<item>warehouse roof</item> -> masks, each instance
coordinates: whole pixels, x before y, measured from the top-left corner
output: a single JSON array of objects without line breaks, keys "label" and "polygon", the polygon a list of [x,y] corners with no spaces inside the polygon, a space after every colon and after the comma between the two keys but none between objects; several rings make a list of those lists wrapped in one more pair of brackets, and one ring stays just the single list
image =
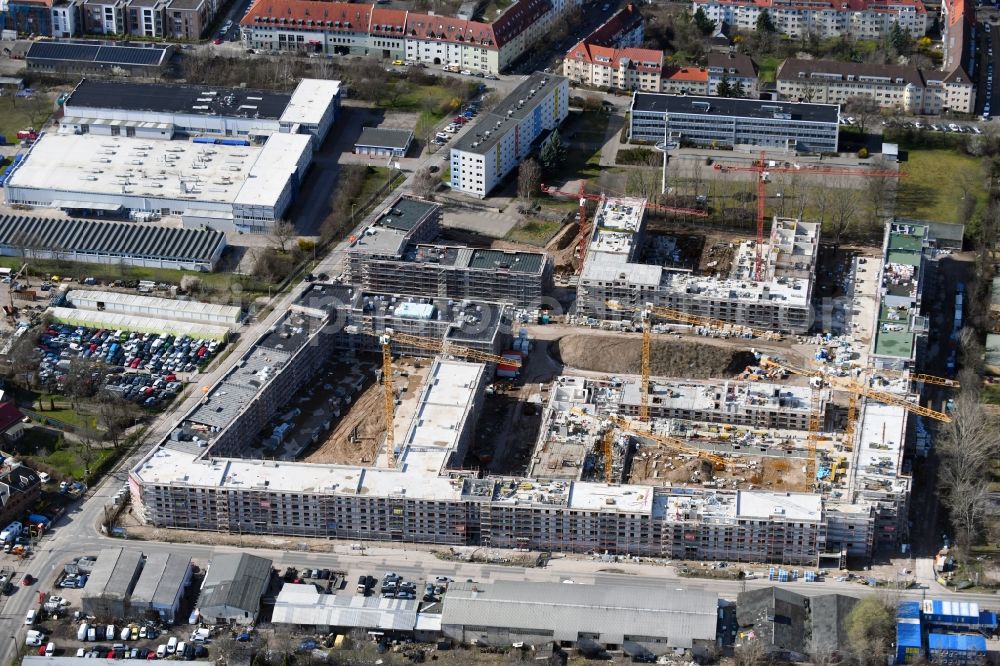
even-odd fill
[{"label": "warehouse roof", "polygon": [[318,125],[326,111],[340,93],[341,82],[337,80],[317,79],[301,79],[289,99],[280,119],[284,123],[311,125]]},{"label": "warehouse roof", "polygon": [[217,555],[212,558],[203,582],[199,603],[202,612],[211,618],[211,609],[233,608],[254,613],[259,609],[261,598],[267,589],[270,581],[272,565],[272,560],[245,554],[230,553]]},{"label": "warehouse roof", "polygon": [[172,47],[153,45],[140,47],[134,46],[112,46],[97,42],[90,43],[86,42],[36,41],[31,44],[25,56],[27,61],[72,62],[90,62],[98,65],[143,66],[158,67],[164,65],[172,52]]},{"label": "warehouse roof", "polygon": [[174,553],[155,553],[148,556],[145,564],[131,596],[132,605],[141,604],[155,606],[171,606],[178,597],[178,593],[188,579],[188,573],[191,567],[191,558]]},{"label": "warehouse roof", "polygon": [[809,654],[809,614],[807,598],[802,595],[776,586],[772,586],[739,593],[737,601],[737,619],[739,626],[745,630],[752,628],[758,640],[762,641],[766,651],[789,651],[801,654]]},{"label": "warehouse roof", "polygon": [[181,320],[216,318],[225,318],[237,323],[242,309],[238,306],[234,306],[190,300],[180,300],[98,290],[74,289],[67,292],[67,300],[78,307],[85,303],[101,302],[105,305],[113,304],[151,310],[168,310],[172,312],[172,317]]},{"label": "warehouse roof", "polygon": [[236,88],[215,88],[206,86],[176,85],[107,81],[84,79],[79,83],[65,103],[65,107],[74,109],[74,113],[83,108],[129,110],[200,115],[278,119],[288,106],[291,98],[289,94]]},{"label": "warehouse roof", "polygon": [[492,583],[452,583],[444,600],[442,624],[484,627],[517,627],[527,630],[544,629],[553,631],[553,640],[576,640],[581,633],[600,634],[603,642],[622,643],[625,635],[664,638],[674,647],[689,647],[697,640],[715,641],[718,599],[699,590],[684,590],[653,586],[623,586],[497,581]]},{"label": "warehouse roof", "polygon": [[102,222],[89,220],[44,218],[19,215],[0,215],[0,246],[20,248],[64,248],[68,251],[105,255],[158,258],[169,261],[212,263],[226,244],[225,233],[216,230],[172,228],[128,222]]},{"label": "warehouse roof", "polygon": [[124,600],[127,596],[138,571],[142,563],[142,553],[137,550],[127,550],[120,548],[108,548],[101,551],[91,574],[84,592],[85,597],[93,599],[97,598],[118,599]]},{"label": "warehouse roof", "polygon": [[470,129],[453,145],[452,150],[486,155],[508,132],[513,132],[519,121],[534,113],[535,108],[555,89],[567,79],[563,77],[536,71],[520,84],[491,111],[481,114]]},{"label": "warehouse roof", "polygon": [[966,652],[974,652],[985,654],[987,649],[985,636],[977,635],[943,634],[931,633],[928,636],[928,650],[933,651]]},{"label": "warehouse roof", "polygon": [[400,150],[405,150],[411,143],[413,136],[413,131],[401,129],[364,127],[360,136],[355,142],[355,147],[365,147],[384,148]]},{"label": "warehouse roof", "polygon": [[839,109],[837,105],[729,98],[636,92],[633,98],[633,109],[640,112],[709,115],[716,117],[744,117],[764,119],[779,119],[820,123],[838,124]]},{"label": "warehouse roof", "polygon": [[277,623],[312,626],[345,627],[413,632],[417,622],[418,601],[412,600],[400,600],[381,597],[341,596],[330,594],[320,594],[312,584],[285,584],[278,595],[272,616],[272,622]]}]

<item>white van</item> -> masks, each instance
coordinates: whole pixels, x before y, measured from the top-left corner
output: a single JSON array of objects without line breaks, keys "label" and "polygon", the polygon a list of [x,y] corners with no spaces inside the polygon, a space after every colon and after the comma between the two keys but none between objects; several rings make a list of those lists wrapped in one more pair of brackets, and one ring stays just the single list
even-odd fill
[{"label": "white van", "polygon": [[166,646],[166,650],[168,654],[174,654],[177,648],[178,640],[176,637],[170,637]]},{"label": "white van", "polygon": [[114,641],[116,636],[115,627],[112,623],[106,626],[105,636],[105,640]]},{"label": "white van", "polygon": [[164,644],[162,644],[157,647],[156,651],[156,655],[158,659],[162,659],[166,657],[167,653],[167,646]]},{"label": "white van", "polygon": [[50,657],[54,656],[56,648],[54,642],[49,642],[46,647],[45,656]]},{"label": "white van", "polygon": [[36,622],[37,612],[35,609],[29,609],[26,613],[24,625],[32,625]]},{"label": "white van", "polygon": [[179,657],[183,657],[186,646],[185,642],[182,641],[177,644],[176,649],[176,653]]},{"label": "white van", "polygon": [[88,623],[84,623],[79,626],[77,634],[77,641],[83,641],[87,640],[87,637],[90,626]]},{"label": "white van", "polygon": [[41,631],[33,630],[28,630],[26,636],[25,644],[29,646],[38,646],[43,645],[46,641],[46,636]]},{"label": "white van", "polygon": [[192,633],[191,637],[191,641],[199,643],[205,642],[209,639],[210,635],[210,631],[207,627],[202,627],[197,629]]},{"label": "white van", "polygon": [[129,640],[131,636],[131,629],[128,625],[122,628],[120,635],[120,639],[123,641]]}]

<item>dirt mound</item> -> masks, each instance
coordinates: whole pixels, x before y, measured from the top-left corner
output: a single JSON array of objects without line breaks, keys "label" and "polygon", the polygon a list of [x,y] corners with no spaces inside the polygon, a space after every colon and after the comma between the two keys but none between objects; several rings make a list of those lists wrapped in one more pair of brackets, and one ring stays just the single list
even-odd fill
[{"label": "dirt mound", "polygon": [[[651,348],[651,374],[655,376],[697,378],[695,379],[730,377],[743,371],[747,365],[754,365],[755,359],[748,350],[735,350],[720,346],[681,339],[658,339],[654,337]],[[553,356],[569,367],[587,371],[611,373],[636,374],[641,373],[641,338],[637,336],[623,336],[570,334],[552,343],[551,347]]]}]

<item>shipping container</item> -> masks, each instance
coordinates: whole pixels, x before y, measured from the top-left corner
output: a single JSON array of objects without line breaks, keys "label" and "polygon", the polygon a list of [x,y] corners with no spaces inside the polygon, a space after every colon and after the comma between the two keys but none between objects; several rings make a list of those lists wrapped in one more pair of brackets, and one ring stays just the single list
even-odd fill
[{"label": "shipping container", "polygon": [[928,637],[928,656],[935,664],[966,666],[973,666],[986,663],[986,639],[980,635],[944,634],[930,633]]},{"label": "shipping container", "polygon": [[218,141],[212,137],[195,137],[192,141],[193,143],[206,144],[214,144]]},{"label": "shipping container", "polygon": [[913,663],[921,657],[923,651],[920,621],[916,618],[902,618],[897,622],[896,643],[897,647],[896,660],[897,664]]}]

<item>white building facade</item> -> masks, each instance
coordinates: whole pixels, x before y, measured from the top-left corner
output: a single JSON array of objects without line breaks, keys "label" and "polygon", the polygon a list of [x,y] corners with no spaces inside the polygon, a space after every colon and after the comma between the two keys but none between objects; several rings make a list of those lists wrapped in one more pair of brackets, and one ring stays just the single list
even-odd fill
[{"label": "white building facade", "polygon": [[481,115],[473,127],[451,148],[451,186],[453,190],[483,198],[527,157],[540,148],[540,142],[561,124],[568,114],[569,88],[567,78],[536,72],[523,82],[500,104],[492,111]]}]

